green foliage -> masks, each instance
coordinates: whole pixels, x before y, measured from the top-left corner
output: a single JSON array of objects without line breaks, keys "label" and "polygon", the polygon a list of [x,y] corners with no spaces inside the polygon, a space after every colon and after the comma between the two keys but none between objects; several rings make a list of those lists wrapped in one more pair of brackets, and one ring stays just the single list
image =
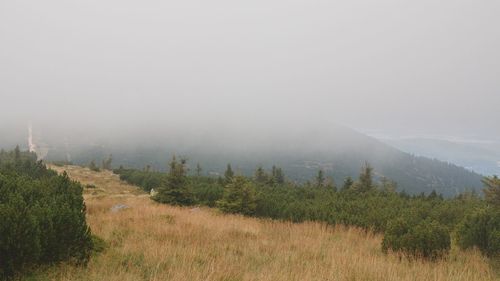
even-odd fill
[{"label": "green foliage", "polygon": [[353,185],[353,187],[356,191],[361,192],[367,192],[373,189],[374,188],[373,179],[373,168],[367,163],[365,163],[361,170],[359,177],[359,181]]},{"label": "green foliage", "polygon": [[322,187],[324,185],[325,181],[324,173],[321,169],[317,171],[319,172],[318,173],[316,177],[316,186],[318,187]]},{"label": "green foliage", "polygon": [[232,178],[231,182],[228,183],[224,189],[223,196],[221,200],[217,201],[217,207],[222,211],[228,213],[238,213],[246,215],[252,215],[255,213],[256,205],[255,186],[249,181],[245,177],[237,176]]},{"label": "green foliage", "polygon": [[457,228],[457,241],[459,246],[464,249],[476,247],[484,254],[491,256],[500,256],[500,210],[492,207],[478,208],[474,213],[467,215]]},{"label": "green foliage", "polygon": [[198,163],[197,162],[196,169],[196,174],[199,178],[201,176],[202,170],[201,165]]},{"label": "green foliage", "polygon": [[224,175],[226,182],[230,182],[232,179],[234,175],[234,173],[230,164],[227,164],[227,167],[225,172]]},{"label": "green foliage", "polygon": [[271,184],[276,184],[280,185],[285,183],[285,177],[284,173],[282,169],[275,166],[273,166],[272,169],[271,180]]},{"label": "green foliage", "polygon": [[484,192],[485,194],[486,201],[492,205],[498,207],[500,207],[500,179],[496,176],[492,176],[494,177],[487,177],[483,179],[483,183],[485,186]]},{"label": "green foliage", "polygon": [[186,167],[185,166],[186,162],[183,158],[179,163],[174,156],[170,164],[170,170],[167,178],[160,185],[158,189],[158,194],[154,196],[155,200],[161,203],[165,203],[175,205],[190,205],[194,203],[194,198],[192,192],[191,192],[187,183]]},{"label": "green foliage", "polygon": [[269,177],[266,173],[263,167],[262,166],[258,166],[255,172],[254,178],[256,182],[260,184],[264,184],[268,183],[269,179]]},{"label": "green foliage", "polygon": [[0,278],[10,276],[39,264],[50,263],[69,260],[79,263],[85,263],[88,259],[93,246],[90,230],[85,221],[85,207],[82,195],[82,186],[76,182],[70,180],[66,174],[59,176],[54,172],[48,169],[40,162],[36,162],[36,155],[16,150],[12,153],[1,153],[0,159]]},{"label": "green foliage", "polygon": [[344,181],[342,189],[342,191],[345,191],[351,189],[354,183],[354,182],[351,177],[347,177]]},{"label": "green foliage", "polygon": [[401,252],[413,257],[420,257],[432,259],[435,259],[447,254],[451,246],[450,235],[447,229],[436,221],[425,220],[415,224],[410,220],[399,218],[389,223],[383,239],[382,246],[383,251],[387,252],[389,250],[397,252]]}]

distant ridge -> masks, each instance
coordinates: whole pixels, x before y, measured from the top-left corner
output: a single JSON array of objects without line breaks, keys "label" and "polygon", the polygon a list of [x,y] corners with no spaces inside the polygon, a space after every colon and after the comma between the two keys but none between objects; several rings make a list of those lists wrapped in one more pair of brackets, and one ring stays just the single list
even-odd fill
[{"label": "distant ridge", "polygon": [[[331,125],[320,129],[300,129],[275,131],[272,138],[259,137],[268,136],[270,132],[239,134],[233,131],[224,133],[210,132],[183,138],[177,141],[172,136],[168,139],[164,137],[137,143],[121,143],[114,145],[84,145],[71,151],[74,163],[87,164],[92,160],[99,162],[110,154],[113,154],[113,166],[123,165],[129,167],[142,168],[149,164],[154,169],[165,170],[168,159],[174,154],[188,158],[188,163],[193,167],[199,162],[206,173],[221,174],[230,162],[236,170],[242,174],[251,175],[259,164],[268,170],[274,165],[281,167],[289,180],[302,182],[312,179],[321,168],[327,176],[333,178],[338,186],[347,177],[357,177],[360,167],[366,162],[373,166],[378,179],[386,177],[397,182],[399,191],[403,190],[411,194],[429,193],[434,190],[446,196],[452,196],[465,191],[480,190],[482,176],[459,166],[428,158],[415,156],[401,151],[376,139],[342,126]],[[66,149],[52,150],[48,156],[47,160],[58,160],[65,159]]]}]

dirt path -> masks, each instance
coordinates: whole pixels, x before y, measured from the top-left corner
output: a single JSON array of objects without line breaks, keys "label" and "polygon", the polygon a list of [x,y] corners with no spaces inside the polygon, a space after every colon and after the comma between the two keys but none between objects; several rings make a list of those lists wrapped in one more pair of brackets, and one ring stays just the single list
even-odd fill
[{"label": "dirt path", "polygon": [[[60,173],[67,172],[71,179],[78,181],[84,185],[84,198],[87,200],[96,197],[120,197],[135,196],[146,197],[149,195],[137,187],[126,183],[120,180],[118,175],[115,174],[110,171],[105,171],[95,172],[87,168],[83,168],[78,166],[65,166],[61,167],[53,165],[48,165],[48,167]],[[92,186],[92,189],[87,187]]]}]

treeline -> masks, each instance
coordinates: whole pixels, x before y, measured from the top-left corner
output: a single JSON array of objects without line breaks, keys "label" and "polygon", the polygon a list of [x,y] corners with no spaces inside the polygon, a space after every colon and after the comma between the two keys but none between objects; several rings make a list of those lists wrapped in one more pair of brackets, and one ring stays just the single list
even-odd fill
[{"label": "treeline", "polygon": [[188,176],[185,159],[178,161],[174,156],[167,173],[153,172],[148,169],[138,170],[121,168],[114,171],[121,179],[141,187],[148,192],[154,188],[157,194],[152,198],[158,202],[176,205],[204,205],[218,208],[224,212],[299,222],[304,221],[321,221],[330,224],[341,224],[361,227],[369,231],[384,233],[382,250],[402,252],[414,257],[436,258],[446,254],[451,247],[452,240],[464,249],[476,247],[489,256],[494,256],[500,254],[500,180],[495,177],[485,179],[486,191],[486,201],[474,193],[466,193],[446,200],[435,192],[425,195],[411,196],[403,192],[396,193],[396,183],[384,178],[379,182],[374,182],[373,169],[367,164],[362,168],[358,179],[346,178],[342,186],[336,187],[333,181],[326,179],[321,169],[315,178],[304,184],[298,184],[286,181],[282,170],[274,166],[269,173],[261,167],[257,168],[253,177],[246,177],[235,174],[229,164],[223,177],[214,178],[201,176],[199,164],[195,176]]},{"label": "treeline", "polygon": [[70,261],[81,264],[87,262],[93,246],[91,232],[85,220],[85,207],[82,195],[82,186],[78,183],[69,179],[66,174],[60,176],[55,172],[46,168],[42,161],[37,161],[35,153],[21,152],[17,146],[13,152],[0,151],[0,279],[7,278],[41,264],[48,264],[63,261]]}]

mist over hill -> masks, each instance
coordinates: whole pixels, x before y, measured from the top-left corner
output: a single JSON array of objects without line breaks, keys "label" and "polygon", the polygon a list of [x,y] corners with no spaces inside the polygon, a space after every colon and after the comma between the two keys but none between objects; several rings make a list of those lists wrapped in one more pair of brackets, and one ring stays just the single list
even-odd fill
[{"label": "mist over hill", "polygon": [[500,141],[492,140],[463,140],[445,139],[425,137],[410,137],[408,138],[382,138],[382,141],[403,151],[426,157],[435,158],[444,161],[456,164],[485,175],[500,175]]},{"label": "mist over hill", "polygon": [[223,128],[197,132],[186,130],[182,132],[173,132],[140,137],[131,137],[120,140],[111,139],[75,144],[62,143],[54,144],[47,157],[48,161],[70,160],[74,163],[85,165],[94,160],[97,164],[109,155],[113,154],[113,165],[138,168],[150,167],[162,171],[166,169],[169,159],[174,155],[188,159],[188,163],[193,169],[199,162],[205,174],[215,176],[222,175],[229,162],[238,173],[251,176],[259,165],[269,170],[274,165],[282,168],[289,180],[300,182],[311,180],[321,168],[339,187],[347,176],[356,178],[362,165],[367,162],[375,168],[375,175],[378,180],[384,177],[398,182],[398,190],[414,194],[423,192],[428,193],[434,190],[447,196],[452,196],[467,190],[480,190],[482,176],[458,166],[440,161],[408,154],[373,138],[339,125],[329,124],[315,128],[298,126],[294,128],[282,129],[278,126],[249,129]]}]

